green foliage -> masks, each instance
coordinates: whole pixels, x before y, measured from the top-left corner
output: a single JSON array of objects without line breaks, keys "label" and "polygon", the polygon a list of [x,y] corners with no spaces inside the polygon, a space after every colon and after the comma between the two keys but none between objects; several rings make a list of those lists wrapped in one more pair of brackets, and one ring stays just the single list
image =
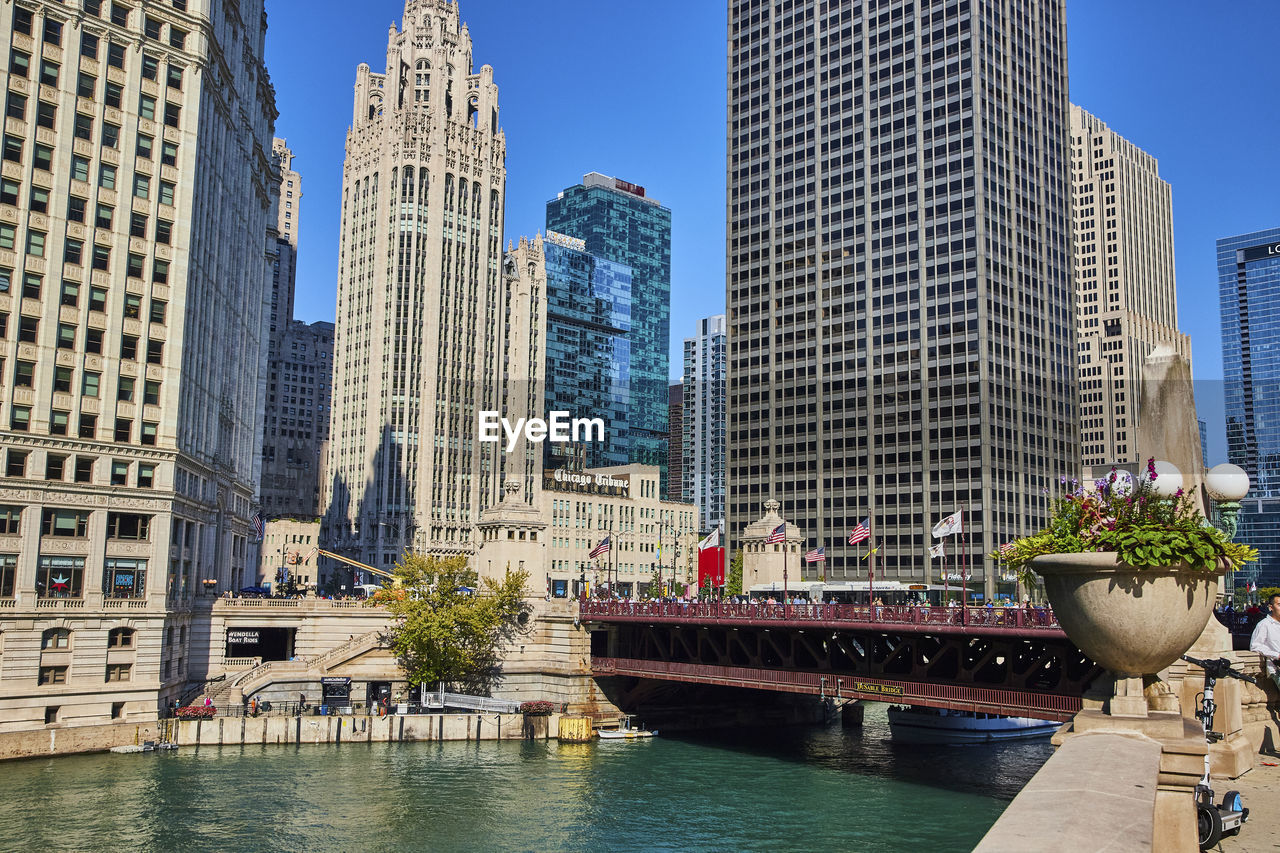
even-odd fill
[{"label": "green foliage", "polygon": [[398,587],[389,591],[384,602],[396,621],[388,637],[411,687],[443,681],[473,693],[487,694],[500,672],[502,647],[519,633],[530,609],[523,596],[529,572],[508,570],[502,582],[486,577],[482,582],[468,566],[465,557],[443,559],[408,553],[395,568]]},{"label": "green foliage", "polygon": [[1259,559],[1256,549],[1229,540],[1226,535],[1206,522],[1192,498],[1178,490],[1176,498],[1163,498],[1154,491],[1156,475],[1153,461],[1149,461],[1147,473],[1127,487],[1114,469],[1109,477],[1094,481],[1091,491],[1063,479],[1063,483],[1073,490],[1055,499],[1049,526],[1034,535],[1017,540],[989,556],[1018,573],[1024,582],[1032,581],[1031,560],[1045,554],[1116,551],[1118,561],[1139,569],[1183,563],[1203,571],[1237,570],[1246,563]]},{"label": "green foliage", "polygon": [[725,595],[741,595],[743,592],[743,552],[740,550],[736,551],[730,563],[727,575],[725,581]]},{"label": "green foliage", "polygon": [[654,599],[662,598],[664,582],[662,574],[661,567],[655,567],[654,571],[649,583],[647,594],[649,598]]}]

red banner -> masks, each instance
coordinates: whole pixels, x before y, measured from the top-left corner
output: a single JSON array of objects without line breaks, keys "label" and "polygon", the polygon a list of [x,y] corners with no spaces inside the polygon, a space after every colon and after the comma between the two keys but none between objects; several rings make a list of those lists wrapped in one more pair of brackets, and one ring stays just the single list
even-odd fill
[{"label": "red banner", "polygon": [[698,585],[700,589],[705,586],[708,578],[710,578],[712,587],[722,587],[725,583],[725,549],[721,547],[710,547],[703,549],[699,552],[698,567]]}]

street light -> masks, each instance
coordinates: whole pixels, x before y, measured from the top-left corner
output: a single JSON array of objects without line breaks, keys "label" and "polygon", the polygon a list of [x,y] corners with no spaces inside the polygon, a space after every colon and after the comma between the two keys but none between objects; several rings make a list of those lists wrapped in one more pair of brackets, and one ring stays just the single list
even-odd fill
[{"label": "street light", "polygon": [[[1211,468],[1206,474],[1204,483],[1206,495],[1218,506],[1216,526],[1232,541],[1238,530],[1238,516],[1241,506],[1240,502],[1248,493],[1250,486],[1250,480],[1246,471],[1240,467],[1229,463],[1222,463]],[[1234,602],[1235,588],[1234,570],[1230,575],[1228,586],[1230,600]],[[1249,574],[1251,580],[1255,577],[1254,573],[1255,569],[1251,568]]]}]

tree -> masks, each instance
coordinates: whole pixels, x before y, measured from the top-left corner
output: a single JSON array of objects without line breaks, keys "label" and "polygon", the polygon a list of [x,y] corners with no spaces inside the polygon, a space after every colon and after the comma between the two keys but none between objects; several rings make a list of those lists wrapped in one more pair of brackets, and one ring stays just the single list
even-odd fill
[{"label": "tree", "polygon": [[664,582],[662,575],[661,568],[655,565],[652,577],[649,583],[648,592],[649,599],[657,599],[662,597]]},{"label": "tree", "polygon": [[395,568],[398,587],[381,594],[396,622],[387,637],[412,688],[420,684],[450,683],[469,693],[487,694],[500,675],[502,647],[520,633],[531,609],[523,597],[528,571],[507,571],[502,582],[488,577],[480,581],[463,556],[444,559],[408,553]]},{"label": "tree", "polygon": [[737,550],[731,562],[726,579],[725,590],[725,595],[741,595],[743,592],[743,555],[741,550]]}]

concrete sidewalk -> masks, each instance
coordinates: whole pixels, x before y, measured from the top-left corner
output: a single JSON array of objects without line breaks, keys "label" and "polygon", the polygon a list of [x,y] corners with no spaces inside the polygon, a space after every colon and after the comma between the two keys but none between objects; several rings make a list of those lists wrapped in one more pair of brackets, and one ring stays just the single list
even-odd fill
[{"label": "concrete sidewalk", "polygon": [[[1239,836],[1224,838],[1218,847],[1212,849],[1230,853],[1272,853],[1280,849],[1280,757],[1270,756],[1259,756],[1254,769],[1236,780],[1214,780],[1214,790],[1219,799],[1229,788],[1240,791],[1245,805],[1250,811],[1250,820],[1242,827]],[[1264,762],[1278,766],[1265,766]]]}]

